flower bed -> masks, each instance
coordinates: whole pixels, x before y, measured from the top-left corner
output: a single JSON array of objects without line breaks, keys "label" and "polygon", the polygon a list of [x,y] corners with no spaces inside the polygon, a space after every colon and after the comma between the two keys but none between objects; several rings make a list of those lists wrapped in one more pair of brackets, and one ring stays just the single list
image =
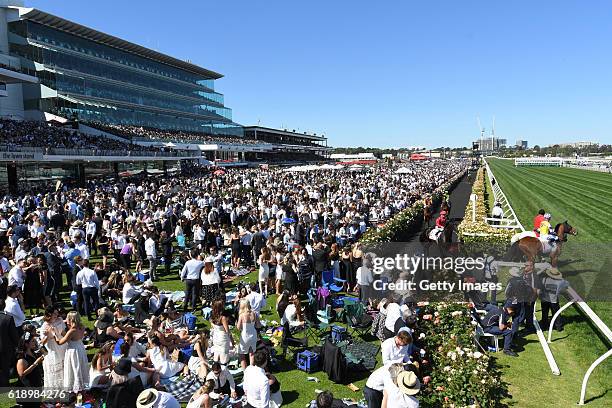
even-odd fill
[{"label": "flower bed", "polygon": [[[365,232],[360,241],[365,244],[369,244],[385,242],[400,242],[404,240],[420,228],[422,222],[424,205],[424,200],[419,200],[410,207],[404,209],[379,228],[373,228]],[[447,193],[454,188],[465,174],[468,170],[464,170],[446,183],[436,189],[432,194],[432,201],[435,206],[439,204]]]},{"label": "flower bed", "polygon": [[501,379],[501,374],[490,357],[475,346],[474,339],[474,327],[471,322],[469,307],[466,303],[442,303],[423,303],[418,313],[420,317],[419,327],[426,334],[421,336],[420,340],[431,357],[431,363],[423,366],[424,384],[419,399],[424,407],[503,407],[502,399],[507,395],[507,386]]},{"label": "flower bed", "polygon": [[510,242],[513,232],[505,229],[493,228],[484,220],[488,215],[488,211],[485,193],[485,177],[484,168],[480,167],[471,191],[477,196],[476,203],[476,221],[472,222],[472,206],[471,201],[467,206],[464,218],[458,227],[458,232],[462,242],[469,244],[499,245],[504,246]]}]

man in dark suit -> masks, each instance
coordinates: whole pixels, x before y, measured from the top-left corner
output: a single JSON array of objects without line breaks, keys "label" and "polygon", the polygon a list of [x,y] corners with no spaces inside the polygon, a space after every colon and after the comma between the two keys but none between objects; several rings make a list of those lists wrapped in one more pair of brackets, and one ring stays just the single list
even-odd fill
[{"label": "man in dark suit", "polygon": [[9,373],[11,366],[14,362],[14,358],[16,353],[16,347],[18,343],[18,333],[12,316],[4,312],[5,303],[4,299],[0,299],[0,356],[4,356],[0,360],[0,387],[8,387],[9,383]]},{"label": "man in dark suit", "polygon": [[316,277],[316,283],[321,281],[322,272],[328,270],[330,266],[329,257],[330,250],[320,241],[316,241],[312,252],[312,256],[314,264],[314,269]]}]

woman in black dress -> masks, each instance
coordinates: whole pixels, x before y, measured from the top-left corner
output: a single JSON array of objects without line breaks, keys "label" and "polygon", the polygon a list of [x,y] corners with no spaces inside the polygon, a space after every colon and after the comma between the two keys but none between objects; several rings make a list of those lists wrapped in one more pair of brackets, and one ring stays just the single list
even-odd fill
[{"label": "woman in black dress", "polygon": [[294,257],[290,254],[286,254],[282,261],[282,269],[284,277],[284,286],[286,290],[290,293],[297,293],[298,289],[298,284],[297,269],[295,263]]},{"label": "woman in black dress", "polygon": [[23,295],[25,308],[29,309],[30,314],[34,314],[32,309],[36,309],[37,314],[42,306],[43,284],[43,272],[41,266],[35,258],[31,258],[28,260],[30,265],[26,270],[24,284],[24,291]]},{"label": "woman in black dress", "polygon": [[102,256],[103,268],[104,269],[106,269],[109,249],[109,238],[106,233],[107,232],[103,232],[98,239],[97,244],[99,250]]},{"label": "woman in black dress", "polygon": [[[33,335],[29,332],[25,332],[19,341],[17,349],[17,358],[16,369],[19,380],[20,387],[28,387],[39,388],[43,386],[43,368],[42,364],[44,356],[39,356],[35,354],[36,342]],[[28,400],[28,402],[16,400],[22,407],[40,407],[41,403]]]},{"label": "woman in black dress", "polygon": [[231,240],[232,262],[232,267],[239,270],[240,265],[241,243],[241,241],[238,229],[234,227],[231,233]]}]

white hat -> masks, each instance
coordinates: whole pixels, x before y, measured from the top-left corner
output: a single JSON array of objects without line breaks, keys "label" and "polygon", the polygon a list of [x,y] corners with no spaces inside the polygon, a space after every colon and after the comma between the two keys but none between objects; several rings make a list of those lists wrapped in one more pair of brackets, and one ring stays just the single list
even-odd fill
[{"label": "white hat", "polygon": [[410,395],[416,395],[420,390],[421,385],[419,380],[414,372],[410,371],[403,371],[398,375],[397,380],[397,385],[400,390],[405,394]]},{"label": "white hat", "polygon": [[157,390],[153,388],[149,388],[144,390],[138,395],[136,403],[137,408],[151,408],[156,406],[160,398],[160,394]]},{"label": "white hat", "polygon": [[514,277],[520,277],[523,275],[518,267],[511,267],[509,271],[510,275]]}]

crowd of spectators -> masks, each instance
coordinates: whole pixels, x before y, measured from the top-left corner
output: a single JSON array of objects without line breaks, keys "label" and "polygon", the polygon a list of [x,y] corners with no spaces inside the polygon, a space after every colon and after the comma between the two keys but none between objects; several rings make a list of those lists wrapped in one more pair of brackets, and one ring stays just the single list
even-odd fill
[{"label": "crowd of spectators", "polygon": [[163,142],[186,143],[215,143],[238,144],[258,144],[263,142],[257,140],[240,137],[234,137],[192,132],[187,132],[175,130],[165,130],[147,127],[143,127],[127,125],[104,124],[99,122],[88,123],[88,125],[98,129],[129,140],[136,139],[152,140]]},{"label": "crowd of spectators", "polygon": [[[300,302],[309,290],[315,289],[324,271],[331,269],[345,281],[343,290],[358,293],[366,305],[372,278],[370,262],[358,239],[377,220],[388,218],[465,170],[467,161],[439,160],[411,165],[411,175],[398,175],[393,167],[379,166],[365,172],[321,170],[306,174],[275,170],[239,170],[115,183],[89,182],[87,188],[63,189],[1,199],[0,206],[0,297],[4,311],[0,323],[11,328],[1,334],[3,353],[0,387],[7,386],[9,368],[21,386],[63,387],[76,395],[102,391],[107,407],[130,406],[179,406],[179,400],[191,407],[209,407],[217,399],[243,397],[249,407],[279,407],[282,403],[281,386],[274,374],[271,348],[262,340],[260,314],[272,293],[279,295],[275,307],[282,326],[289,332],[304,326],[305,313]],[[405,406],[417,406],[418,379],[398,365],[385,382],[380,399],[401,398]],[[411,330],[387,333],[382,348],[383,360],[394,365],[408,362],[412,348]],[[257,283],[241,287],[234,299],[230,299],[225,280],[256,270]],[[160,276],[169,279],[175,269],[186,290],[177,297],[160,289]],[[193,332],[194,314],[208,307],[210,327]],[[325,393],[313,406],[330,407],[334,397]],[[72,311],[57,307],[71,291]],[[41,327],[30,318],[45,308]],[[86,330],[81,318],[95,321],[91,330]],[[242,368],[231,368],[234,356],[242,360]],[[89,360],[85,345],[95,347],[95,355]],[[149,278],[143,285],[136,277],[138,273]]]},{"label": "crowd of spectators", "polygon": [[73,129],[61,127],[53,126],[47,123],[38,121],[21,121],[5,119],[0,119],[0,145],[4,145],[12,147],[19,146],[58,149],[82,149],[105,150],[128,152],[131,151],[144,151],[157,152],[162,151],[157,147],[141,146],[124,141],[86,134]]}]

